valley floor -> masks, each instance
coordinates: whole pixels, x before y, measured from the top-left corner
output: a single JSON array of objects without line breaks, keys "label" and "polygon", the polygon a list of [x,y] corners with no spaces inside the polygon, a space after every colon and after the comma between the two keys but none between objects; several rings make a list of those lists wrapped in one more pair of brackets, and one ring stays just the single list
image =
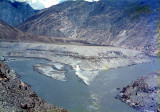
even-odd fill
[{"label": "valley floor", "polygon": [[102,70],[109,70],[109,69],[121,67],[148,62],[152,62],[152,60],[142,52],[135,50],[125,49],[116,47],[102,46],[96,46],[74,45],[63,45],[53,44],[31,43],[27,43],[19,42],[21,43],[13,42],[2,42],[0,48],[3,52],[2,51],[2,56],[7,57],[7,56],[12,57],[36,58],[40,58],[44,59],[49,60],[49,63],[45,64],[38,63],[33,66],[36,71],[40,72],[40,73],[60,81],[66,81],[65,72],[65,65],[69,65],[73,70],[75,70],[76,75],[83,80],[85,84],[90,85],[95,78],[95,77],[99,75],[99,71]]}]

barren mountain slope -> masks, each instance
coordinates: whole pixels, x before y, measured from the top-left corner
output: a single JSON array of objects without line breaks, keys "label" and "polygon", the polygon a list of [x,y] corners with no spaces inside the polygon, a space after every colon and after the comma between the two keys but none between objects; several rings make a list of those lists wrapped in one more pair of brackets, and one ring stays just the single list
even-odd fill
[{"label": "barren mountain slope", "polygon": [[84,38],[87,42],[98,45],[111,45],[140,50],[145,52],[148,54],[153,54],[156,50],[156,44],[155,46],[156,38],[156,34],[158,11],[155,11],[157,3],[143,2],[146,0],[135,2],[127,2],[101,1],[97,2],[77,2],[69,1],[43,10],[39,12],[17,27],[23,31],[35,34],[48,36],[51,37],[55,37],[78,38]]}]

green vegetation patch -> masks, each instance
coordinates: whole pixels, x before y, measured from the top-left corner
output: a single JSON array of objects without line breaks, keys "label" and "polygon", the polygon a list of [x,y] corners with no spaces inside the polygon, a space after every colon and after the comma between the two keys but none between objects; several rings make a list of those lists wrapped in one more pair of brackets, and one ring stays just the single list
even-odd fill
[{"label": "green vegetation patch", "polygon": [[136,6],[135,9],[135,13],[142,14],[149,14],[153,12],[149,6],[145,5],[141,6]]},{"label": "green vegetation patch", "polygon": [[135,4],[137,3],[129,5],[126,11],[126,12],[130,18],[131,17],[133,19],[137,19],[141,17],[141,15],[145,15],[152,14],[153,13],[153,9],[152,11],[151,6],[145,4],[141,5],[143,4],[137,4],[139,3]]}]

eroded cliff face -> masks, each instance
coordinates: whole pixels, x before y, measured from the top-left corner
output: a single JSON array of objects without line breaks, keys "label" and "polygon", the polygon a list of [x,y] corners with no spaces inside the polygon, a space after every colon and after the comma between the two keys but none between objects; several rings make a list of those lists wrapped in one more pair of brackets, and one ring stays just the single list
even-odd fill
[{"label": "eroded cliff face", "polygon": [[37,12],[39,11],[37,10],[35,10],[26,3],[20,2],[11,2],[7,0],[1,0],[0,3],[0,19],[4,21],[13,26],[16,26],[23,22],[27,19],[33,15]]},{"label": "eroded cliff face", "polygon": [[35,34],[48,36],[51,37],[79,38],[83,39],[92,44],[99,45],[110,45],[127,48],[140,50],[145,52],[148,54],[153,54],[156,50],[156,39],[157,17],[158,11],[156,11],[156,2],[154,6],[147,2],[139,2],[141,1],[133,2],[123,2],[102,1],[90,3],[91,2],[78,2],[68,1],[41,11],[36,14],[17,27],[23,31],[28,32]]},{"label": "eroded cliff face", "polygon": [[15,112],[19,111],[36,112],[52,112],[50,111],[57,112],[69,112],[66,110],[61,108],[47,103],[42,99],[38,97],[36,93],[30,90],[30,86],[26,84],[18,79],[18,75],[12,70],[9,69],[7,65],[2,62],[0,62],[0,98],[0,111],[3,112]]}]

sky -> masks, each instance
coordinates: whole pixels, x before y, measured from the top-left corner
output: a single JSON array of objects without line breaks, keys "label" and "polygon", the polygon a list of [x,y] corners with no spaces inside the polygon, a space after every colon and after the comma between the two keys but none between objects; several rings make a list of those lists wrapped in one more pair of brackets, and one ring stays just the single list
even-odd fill
[{"label": "sky", "polygon": [[[66,0],[9,0],[13,2],[15,1],[22,2],[27,2],[29,5],[30,3],[30,5],[32,8],[38,10],[36,9],[41,9],[51,7],[49,6],[55,5],[61,3],[65,1],[68,1]],[[98,0],[84,0],[90,2],[96,1],[100,1]]]}]

